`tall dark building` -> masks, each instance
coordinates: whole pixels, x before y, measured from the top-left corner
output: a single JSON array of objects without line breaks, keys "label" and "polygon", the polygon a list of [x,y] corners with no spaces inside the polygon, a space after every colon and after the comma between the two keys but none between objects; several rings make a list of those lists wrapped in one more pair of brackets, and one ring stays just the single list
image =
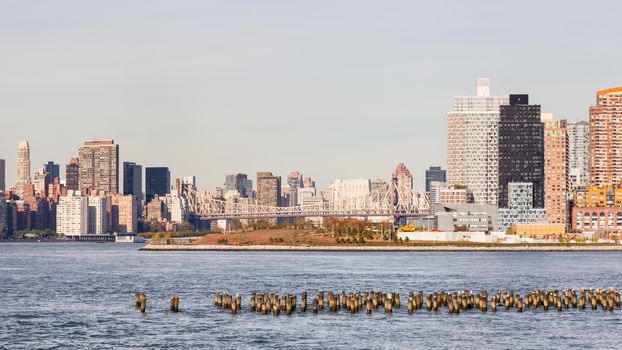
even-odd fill
[{"label": "tall dark building", "polygon": [[170,192],[170,172],[168,167],[146,167],[146,203],[150,202],[154,195],[163,196]]},{"label": "tall dark building", "polygon": [[5,161],[4,159],[0,159],[0,191],[4,191],[6,189],[5,178]]},{"label": "tall dark building", "polygon": [[79,158],[71,158],[69,163],[66,166],[66,186],[68,190],[72,190],[76,191],[79,190]]},{"label": "tall dark building", "polygon": [[430,183],[433,181],[442,182],[446,182],[446,170],[444,170],[439,166],[431,166],[425,173],[426,180],[425,184],[426,188],[426,192],[430,192]]},{"label": "tall dark building", "polygon": [[56,164],[52,161],[48,161],[45,165],[44,163],[44,172],[50,176],[50,183],[51,181],[52,183],[55,178],[60,178],[60,165]]},{"label": "tall dark building", "polygon": [[541,121],[541,105],[529,105],[528,94],[520,95],[510,95],[510,104],[500,106],[499,136],[499,169],[498,204],[500,208],[508,208],[508,183],[513,182],[531,182],[533,186],[533,208],[544,208],[544,127]]},{"label": "tall dark building", "polygon": [[135,195],[139,203],[140,203],[142,199],[142,166],[137,164],[133,162],[123,162],[123,195]]}]

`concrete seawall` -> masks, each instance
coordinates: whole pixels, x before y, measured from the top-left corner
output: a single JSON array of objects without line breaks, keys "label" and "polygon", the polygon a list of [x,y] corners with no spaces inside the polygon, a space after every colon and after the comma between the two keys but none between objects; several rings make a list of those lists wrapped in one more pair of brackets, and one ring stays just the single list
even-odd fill
[{"label": "concrete seawall", "polygon": [[463,246],[441,245],[401,246],[291,246],[269,245],[246,245],[242,246],[230,245],[159,245],[149,244],[140,249],[148,251],[317,251],[326,252],[330,251],[357,252],[432,252],[473,251],[477,252],[482,251],[501,252],[499,251],[514,252],[538,251],[545,252],[569,252],[592,251],[622,251],[622,245],[522,245],[500,246]]}]

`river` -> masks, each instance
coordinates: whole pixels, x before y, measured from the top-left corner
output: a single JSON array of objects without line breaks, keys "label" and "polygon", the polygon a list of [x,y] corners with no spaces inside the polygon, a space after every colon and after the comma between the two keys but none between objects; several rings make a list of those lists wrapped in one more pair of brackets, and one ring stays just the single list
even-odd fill
[{"label": "river", "polygon": [[[220,349],[273,348],[373,349],[384,348],[455,348],[470,349],[499,348],[528,349],[581,347],[586,348],[622,348],[622,309],[612,312],[570,309],[560,313],[554,310],[501,311],[483,313],[474,309],[454,316],[445,311],[435,313],[422,310],[408,316],[404,304],[409,291],[512,289],[522,294],[535,289],[594,288],[622,288],[622,252],[249,252],[157,252],[139,251],[137,244],[74,243],[0,243],[0,348],[10,349],[107,348],[216,348]],[[250,292],[263,290],[283,293],[308,291],[311,296],[319,290],[367,290],[400,291],[403,307],[389,315],[379,311],[371,315],[327,312],[274,316],[263,316],[247,311]],[[216,291],[243,294],[243,311],[234,316],[212,305]],[[133,309],[135,292],[144,292],[148,299],[147,313],[142,314]],[[180,313],[172,313],[167,310],[171,295],[180,296]]]}]

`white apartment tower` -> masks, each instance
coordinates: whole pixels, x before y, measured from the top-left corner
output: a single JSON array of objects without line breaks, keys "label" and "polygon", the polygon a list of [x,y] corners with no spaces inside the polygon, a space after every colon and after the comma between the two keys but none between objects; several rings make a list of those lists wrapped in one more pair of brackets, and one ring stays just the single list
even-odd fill
[{"label": "white apartment tower", "polygon": [[465,185],[472,192],[475,203],[497,204],[498,172],[498,125],[500,117],[500,106],[509,104],[509,96],[490,96],[490,82],[488,78],[478,78],[476,84],[476,96],[456,96],[453,100],[453,109],[448,113],[447,156],[447,184],[452,185]]},{"label": "white apartment tower", "polygon": [[28,141],[24,140],[19,142],[18,146],[17,169],[16,185],[15,186],[16,191],[19,196],[24,196],[24,185],[31,182],[31,173],[30,150]]},{"label": "white apartment tower", "polygon": [[56,214],[57,219],[56,222],[56,232],[59,234],[63,234],[66,236],[78,236],[87,233],[88,207],[88,202],[86,197],[82,196],[79,191],[69,191],[68,195],[59,197]]},{"label": "white apartment tower", "polygon": [[570,173],[571,183],[575,186],[579,184],[588,184],[589,178],[589,152],[588,148],[589,142],[589,123],[586,121],[580,121],[568,124],[570,155],[569,153],[570,163]]}]

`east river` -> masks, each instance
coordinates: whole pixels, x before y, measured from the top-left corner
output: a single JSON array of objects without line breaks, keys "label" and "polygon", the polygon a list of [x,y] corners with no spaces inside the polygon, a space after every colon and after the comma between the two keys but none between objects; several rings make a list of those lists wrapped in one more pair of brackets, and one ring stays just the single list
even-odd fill
[{"label": "east river", "polygon": [[[471,310],[451,316],[445,309],[436,313],[423,309],[409,316],[404,305],[409,291],[464,290],[486,290],[512,289],[522,295],[536,289],[622,288],[622,253],[618,252],[308,252],[156,252],[138,251],[138,244],[54,243],[0,243],[0,348],[14,349],[199,348],[233,349],[258,348],[378,349],[383,348],[539,349],[546,348],[622,348],[622,308],[612,312],[571,309],[558,312],[553,308],[548,311],[530,309],[521,313],[500,309],[496,313]],[[320,290],[346,291],[367,290],[398,291],[402,294],[402,308],[389,315],[381,311],[370,315],[341,312],[297,313],[290,316],[264,316],[248,311],[249,296],[252,291],[296,292],[308,291],[311,297]],[[233,315],[212,305],[217,291],[242,294],[242,313]],[[144,292],[148,299],[147,311],[144,315],[134,309],[135,292]],[[168,312],[169,298],[174,295],[180,296],[180,313]]]}]

